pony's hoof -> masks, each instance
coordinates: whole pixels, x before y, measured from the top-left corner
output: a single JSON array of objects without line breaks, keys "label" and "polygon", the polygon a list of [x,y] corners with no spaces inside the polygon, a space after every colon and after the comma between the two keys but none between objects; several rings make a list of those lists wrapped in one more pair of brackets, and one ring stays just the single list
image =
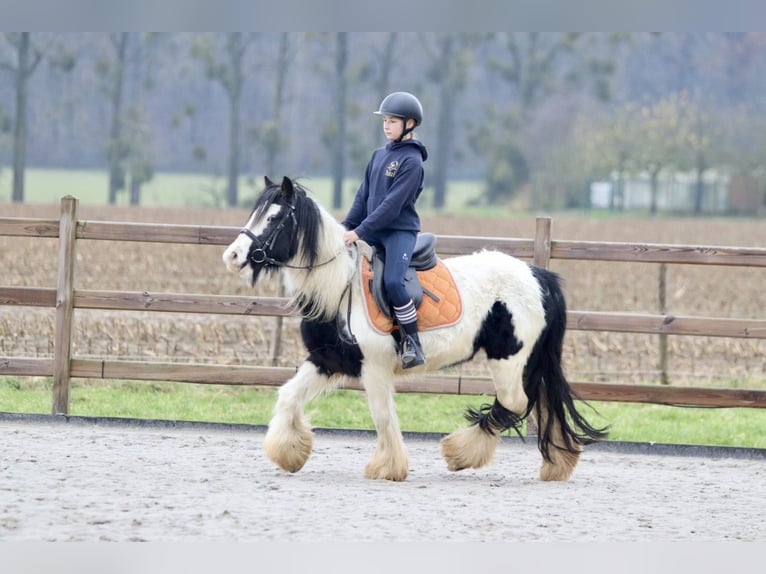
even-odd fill
[{"label": "pony's hoof", "polygon": [[404,481],[407,477],[408,473],[407,464],[403,468],[395,469],[388,469],[372,461],[366,465],[364,475],[366,479],[377,480],[388,480],[396,482]]},{"label": "pony's hoof", "polygon": [[544,481],[564,481],[569,480],[579,460],[579,453],[574,453],[566,451],[551,452],[552,462],[544,460],[540,469],[540,479]]},{"label": "pony's hoof", "polygon": [[306,431],[295,434],[288,438],[276,436],[276,433],[267,433],[264,443],[264,449],[269,459],[282,469],[292,473],[299,471],[305,464],[311,454],[313,446],[313,433],[310,431]]},{"label": "pony's hoof", "polygon": [[489,465],[493,460],[498,440],[498,436],[487,433],[477,426],[473,426],[452,433],[441,440],[441,453],[447,464],[448,470],[453,471],[458,471],[470,468],[479,468]]}]

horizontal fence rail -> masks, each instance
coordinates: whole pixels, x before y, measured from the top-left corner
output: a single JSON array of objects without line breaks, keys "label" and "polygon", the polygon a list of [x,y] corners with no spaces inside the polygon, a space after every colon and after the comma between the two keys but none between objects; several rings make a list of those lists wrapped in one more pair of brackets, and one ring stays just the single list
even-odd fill
[{"label": "horizontal fence rail", "polygon": [[[192,383],[256,386],[279,386],[297,371],[293,367],[253,367],[234,365],[188,364],[137,361],[73,359],[71,363],[71,377],[96,379],[122,379],[156,381],[172,381]],[[645,403],[668,405],[717,407],[753,407],[766,408],[766,391],[755,390],[604,383],[572,382],[573,388],[581,398],[588,400]],[[494,394],[494,386],[489,378],[476,376],[427,375],[413,380],[401,380],[396,383],[397,392],[469,395]],[[0,358],[0,373],[6,375],[29,376],[52,376],[53,360],[40,358]],[[359,383],[349,383],[344,389],[363,390]]]},{"label": "horizontal fence rail", "polygon": [[[720,265],[751,267],[766,267],[766,248],[699,246],[675,244],[632,243],[550,240],[550,258],[566,260]],[[235,227],[170,224],[157,224],[90,221],[81,221],[77,224],[76,239],[211,245],[228,245],[239,230]],[[484,248],[498,249],[515,256],[532,258],[536,255],[535,240],[529,239],[494,237],[477,237],[453,235],[437,235],[439,253],[447,256],[469,254]],[[0,218],[0,235],[57,238],[59,225],[58,220],[40,219]]]},{"label": "horizontal fence rail", "polygon": [[[133,223],[76,220],[77,200],[68,196],[62,199],[61,219],[0,218],[0,236],[55,238],[59,239],[59,275],[57,288],[0,286],[0,305],[55,308],[57,314],[54,358],[0,357],[0,375],[54,377],[53,413],[68,413],[70,378],[128,379],[267,386],[279,386],[295,372],[295,368],[81,359],[70,356],[72,315],[75,309],[85,309],[284,317],[294,315],[285,298],[73,289],[75,241],[80,240],[125,241],[206,245],[228,245],[238,232],[238,227]],[[766,267],[766,249],[755,248],[551,240],[551,219],[539,218],[534,239],[437,235],[440,256],[469,254],[485,248],[498,249],[517,257],[534,259],[535,264],[547,267],[551,259]],[[570,310],[567,316],[569,330],[766,339],[766,320]],[[755,390],[575,382],[573,386],[582,399],[591,400],[722,407],[766,407],[766,391]],[[453,376],[444,374],[397,381],[397,391],[452,394],[494,394],[490,378]],[[361,390],[359,384],[346,387]]]},{"label": "horizontal fence rail", "polygon": [[[74,307],[86,309],[237,315],[280,316],[295,316],[293,310],[288,307],[289,299],[277,297],[228,296],[180,293],[161,293],[95,290],[74,290]],[[571,330],[724,337],[766,339],[766,320],[682,316],[670,314],[648,314],[617,312],[567,311],[567,328]],[[56,289],[31,287],[0,287],[0,304],[5,305],[48,307],[55,307]]]}]

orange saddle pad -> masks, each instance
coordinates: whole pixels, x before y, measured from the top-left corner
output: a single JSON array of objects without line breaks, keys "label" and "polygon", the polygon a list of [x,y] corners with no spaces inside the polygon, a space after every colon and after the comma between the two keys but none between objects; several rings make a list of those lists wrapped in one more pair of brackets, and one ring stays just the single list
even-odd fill
[{"label": "orange saddle pad", "polygon": [[[436,266],[426,271],[417,271],[418,278],[423,288],[440,299],[436,302],[428,293],[424,293],[422,302],[417,310],[418,324],[419,330],[428,330],[452,325],[458,322],[462,316],[462,301],[451,273],[440,258]],[[371,290],[373,275],[372,262],[366,257],[360,257],[360,273],[365,306],[368,318],[372,326],[381,333],[389,333],[398,328],[394,321],[379,309]]]}]

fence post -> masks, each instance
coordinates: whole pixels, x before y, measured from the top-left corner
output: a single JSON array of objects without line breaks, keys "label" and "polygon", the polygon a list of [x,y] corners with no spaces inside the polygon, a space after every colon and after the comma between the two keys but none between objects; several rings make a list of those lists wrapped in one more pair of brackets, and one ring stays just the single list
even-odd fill
[{"label": "fence post", "polygon": [[[283,316],[279,316],[275,318],[275,328],[272,339],[270,352],[272,365],[274,366],[278,366],[281,349],[283,326]],[[285,289],[283,283],[280,281],[277,293],[277,297],[283,297],[285,294]]]},{"label": "fence post", "polygon": [[[659,356],[660,380],[661,384],[666,385],[670,384],[668,373],[668,347],[667,334],[661,333],[659,336]],[[667,313],[667,267],[666,263],[661,263],[659,270],[659,291],[658,295],[659,309],[660,313],[664,315]]]},{"label": "fence post", "polygon": [[57,284],[53,379],[53,395],[52,414],[69,414],[71,344],[74,303],[73,291],[78,200],[71,196],[66,196],[61,199],[61,213],[59,227],[58,277]]},{"label": "fence post", "polygon": [[[551,233],[552,221],[550,217],[537,217],[536,222],[534,246],[534,255],[533,262],[536,266],[548,269],[550,264],[551,246]],[[527,436],[537,436],[539,429],[534,413],[530,413],[527,419]]]},{"label": "fence post", "polygon": [[547,269],[549,269],[551,252],[551,233],[552,221],[550,217],[536,217],[536,225],[534,247],[534,265]]}]

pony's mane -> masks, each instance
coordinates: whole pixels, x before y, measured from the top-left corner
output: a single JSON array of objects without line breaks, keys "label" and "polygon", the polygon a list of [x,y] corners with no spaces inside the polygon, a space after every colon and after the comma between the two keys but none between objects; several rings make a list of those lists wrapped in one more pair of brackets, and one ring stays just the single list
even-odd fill
[{"label": "pony's mane", "polygon": [[297,265],[308,267],[308,271],[285,268],[291,289],[295,291],[292,304],[301,309],[304,316],[329,320],[337,315],[340,298],[354,271],[353,263],[346,255],[346,250],[342,240],[342,227],[331,214],[310,196],[308,190],[292,179],[293,194],[286,194],[280,184],[268,185],[256,201],[253,212],[259,219],[274,204],[286,207],[292,206],[297,225],[296,249]]}]

